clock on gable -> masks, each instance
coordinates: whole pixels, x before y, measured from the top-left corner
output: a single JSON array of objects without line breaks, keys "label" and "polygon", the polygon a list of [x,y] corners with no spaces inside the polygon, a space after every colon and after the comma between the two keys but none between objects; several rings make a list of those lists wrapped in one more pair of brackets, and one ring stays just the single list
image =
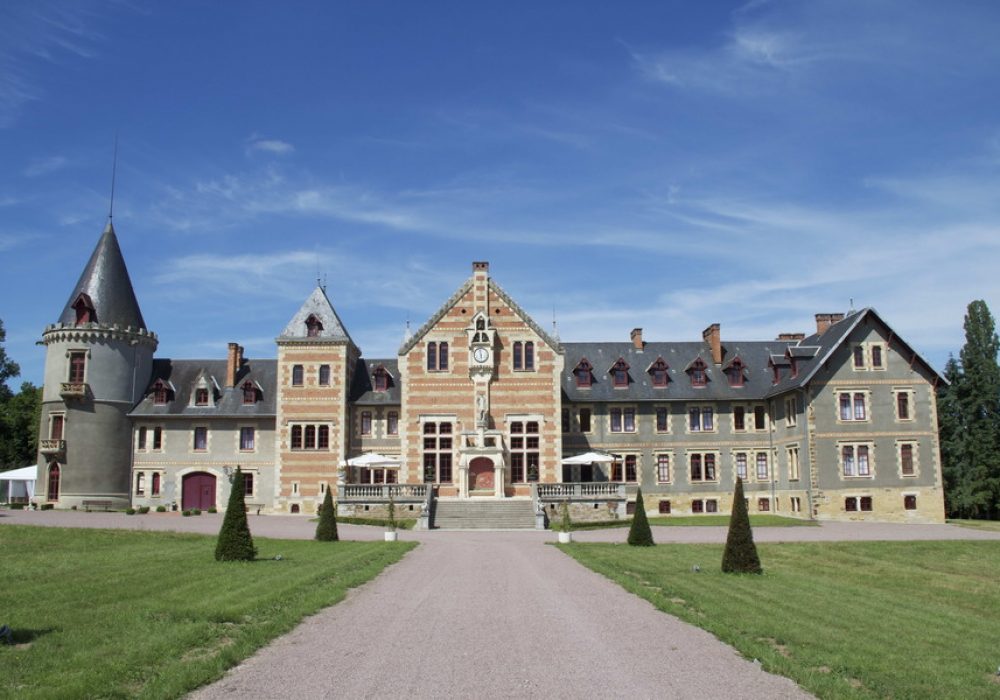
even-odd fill
[{"label": "clock on gable", "polygon": [[486,347],[481,346],[475,348],[473,351],[473,359],[480,364],[485,364],[489,362],[490,358],[490,350]]}]

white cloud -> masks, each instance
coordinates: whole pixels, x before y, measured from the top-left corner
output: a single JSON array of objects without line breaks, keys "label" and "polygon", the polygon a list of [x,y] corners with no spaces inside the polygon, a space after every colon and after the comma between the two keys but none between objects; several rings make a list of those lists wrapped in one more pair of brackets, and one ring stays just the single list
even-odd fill
[{"label": "white cloud", "polygon": [[248,144],[246,148],[248,154],[252,154],[255,152],[262,152],[274,155],[286,155],[291,153],[295,150],[292,144],[281,140],[273,139],[258,139],[254,138]]},{"label": "white cloud", "polygon": [[36,158],[31,160],[22,173],[27,177],[32,178],[55,172],[64,168],[69,164],[69,160],[63,156],[48,156],[50,157]]}]

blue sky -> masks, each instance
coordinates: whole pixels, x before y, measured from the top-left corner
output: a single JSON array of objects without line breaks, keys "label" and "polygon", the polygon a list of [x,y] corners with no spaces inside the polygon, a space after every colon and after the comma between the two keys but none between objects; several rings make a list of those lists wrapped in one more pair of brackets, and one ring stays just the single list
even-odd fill
[{"label": "blue sky", "polygon": [[978,297],[1000,311],[1000,4],[879,0],[819,2],[317,2],[171,3],[13,0],[0,5],[0,317],[8,331],[7,348],[28,381],[41,382],[44,355],[35,344],[46,324],[56,320],[107,219],[113,140],[120,135],[115,222],[147,324],[161,336],[160,357],[224,357],[227,341],[241,341],[250,357],[274,357],[274,339],[323,274],[331,298],[365,357],[394,356],[408,318],[417,327],[463,282],[473,260],[490,260],[493,277],[547,328],[555,315],[563,341],[627,340],[630,328],[641,326],[650,340],[691,340],[709,323],[721,322],[723,339],[762,339],[814,328],[813,313],[872,306],[937,367],[961,347],[964,307]]}]

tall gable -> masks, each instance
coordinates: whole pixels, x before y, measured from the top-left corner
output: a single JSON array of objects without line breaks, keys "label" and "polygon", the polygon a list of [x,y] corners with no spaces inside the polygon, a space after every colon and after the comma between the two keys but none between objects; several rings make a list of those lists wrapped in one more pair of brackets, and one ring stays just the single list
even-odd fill
[{"label": "tall gable", "polygon": [[292,318],[278,337],[278,341],[291,340],[316,340],[353,342],[327,296],[325,291],[321,286],[317,286],[302,306]]}]

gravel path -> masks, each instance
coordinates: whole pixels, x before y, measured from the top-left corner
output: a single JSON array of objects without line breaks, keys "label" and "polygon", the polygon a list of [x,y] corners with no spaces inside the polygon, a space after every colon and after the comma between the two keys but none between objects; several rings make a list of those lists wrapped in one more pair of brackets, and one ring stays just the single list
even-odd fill
[{"label": "gravel path", "polygon": [[[401,532],[399,538],[419,540],[424,544],[364,586],[350,593],[346,601],[320,612],[231,671],[218,682],[195,693],[192,698],[381,697],[393,695],[416,698],[591,697],[603,695],[667,698],[709,697],[772,698],[810,697],[790,680],[767,674],[706,632],[682,622],[579,565],[545,542],[555,539],[551,532]],[[957,539],[1000,539],[1000,533],[949,526],[858,523],[826,523],[819,527],[754,528],[757,542],[798,541]],[[221,514],[184,518],[176,514],[127,515],[114,513],[0,511],[0,524],[166,530],[215,534],[221,525]],[[255,536],[311,539],[316,525],[303,516],[249,516]],[[725,527],[653,527],[657,542],[724,542]],[[574,532],[578,541],[625,541],[626,529]],[[344,539],[382,539],[380,528],[340,525]]]}]

